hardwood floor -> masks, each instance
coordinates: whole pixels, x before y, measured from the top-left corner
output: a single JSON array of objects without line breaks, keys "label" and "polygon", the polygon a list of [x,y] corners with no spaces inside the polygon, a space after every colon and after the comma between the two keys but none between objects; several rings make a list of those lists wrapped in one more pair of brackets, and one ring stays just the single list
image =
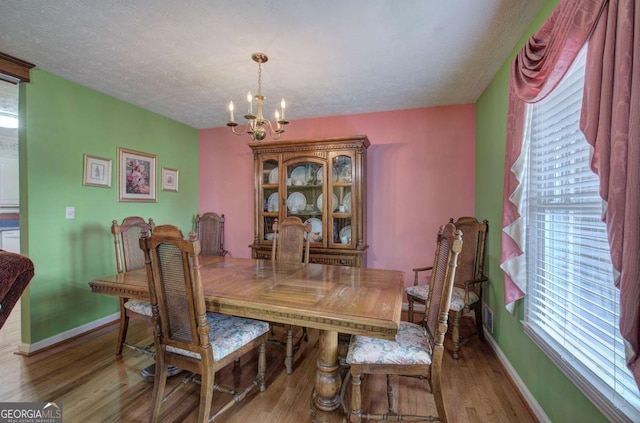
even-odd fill
[{"label": "hardwood floor", "polygon": [[[28,357],[15,354],[19,340],[18,308],[0,331],[0,402],[54,401],[62,403],[64,422],[148,422],[152,384],[140,379],[140,370],[153,362],[152,358],[126,348],[121,357],[114,356],[117,328],[115,323],[66,343]],[[536,422],[507,378],[488,345],[476,338],[462,348],[459,361],[453,360],[450,350],[445,356],[443,389],[449,422]],[[318,354],[318,331],[309,330],[309,342],[303,344],[294,364],[294,373],[287,376],[283,364],[284,349],[268,345],[267,378],[267,391],[255,393],[223,415],[221,421],[233,423],[260,422],[296,423],[309,421],[309,400],[315,377],[315,365]],[[197,416],[199,385],[188,384],[178,390],[163,406],[162,420],[166,422],[180,422],[195,421]],[[434,407],[415,387],[426,389],[426,382],[408,378],[394,379],[394,390],[399,396],[399,410],[419,411],[425,407]],[[228,386],[239,380],[253,378],[257,367],[254,357],[244,356],[241,361],[242,366],[234,372],[231,365],[216,374],[216,382]],[[386,391],[384,379],[369,377],[365,382],[363,407],[386,410]],[[145,323],[132,320],[129,331],[130,341],[141,342],[151,339]],[[180,383],[181,376],[170,378],[170,387]],[[214,408],[222,402],[220,394],[214,394]]]}]

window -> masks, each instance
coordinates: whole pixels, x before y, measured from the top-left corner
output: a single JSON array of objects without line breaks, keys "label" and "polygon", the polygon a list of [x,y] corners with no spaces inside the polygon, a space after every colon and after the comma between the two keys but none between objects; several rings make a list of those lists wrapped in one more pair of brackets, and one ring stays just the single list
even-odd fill
[{"label": "window", "polygon": [[542,349],[600,410],[612,420],[640,421],[640,397],[634,379],[626,367],[623,341],[618,329],[619,313],[619,292],[613,283],[614,278],[605,226],[601,219],[603,204],[599,196],[598,177],[590,169],[590,147],[579,129],[586,50],[586,46],[556,89],[542,101],[528,106],[523,152],[528,163],[525,186],[527,273],[528,286],[525,301],[525,330]]}]

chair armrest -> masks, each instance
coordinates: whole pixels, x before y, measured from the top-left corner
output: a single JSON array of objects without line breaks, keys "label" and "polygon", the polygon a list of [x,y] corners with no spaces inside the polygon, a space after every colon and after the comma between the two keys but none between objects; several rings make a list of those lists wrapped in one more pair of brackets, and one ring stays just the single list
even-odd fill
[{"label": "chair armrest", "polygon": [[482,276],[482,277],[475,279],[468,280],[464,282],[464,284],[467,288],[468,287],[472,285],[476,285],[480,284],[480,285],[484,282],[488,281],[488,279],[486,276]]},{"label": "chair armrest", "polygon": [[418,284],[418,278],[419,272],[428,271],[432,270],[433,268],[433,266],[427,266],[429,267],[425,267],[415,268],[411,270],[414,272],[414,286],[417,286]]},{"label": "chair armrest", "polygon": [[414,272],[420,272],[425,271],[432,270],[433,266],[429,266],[427,267],[415,268],[411,270]]},{"label": "chair armrest", "polygon": [[0,250],[0,329],[3,326],[11,311],[23,293],[25,289],[34,275],[34,264],[28,257],[18,254]]},{"label": "chair armrest", "polygon": [[[463,283],[464,284],[465,298],[464,297],[465,304],[470,304],[469,291],[473,291],[480,296],[482,295],[482,283],[488,281],[488,279],[486,276],[482,276],[482,277],[475,279],[468,280]],[[479,286],[479,290],[475,289],[476,286]]]}]

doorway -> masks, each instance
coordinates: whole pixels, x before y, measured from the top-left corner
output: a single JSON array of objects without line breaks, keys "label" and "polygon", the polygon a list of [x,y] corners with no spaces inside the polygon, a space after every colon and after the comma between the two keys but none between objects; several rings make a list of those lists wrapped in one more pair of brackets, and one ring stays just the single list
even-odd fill
[{"label": "doorway", "polygon": [[[18,85],[0,79],[0,249],[20,254],[19,201],[19,159],[18,110],[18,97],[19,89]],[[13,309],[3,328],[3,333],[0,339],[0,350],[4,347],[12,348],[20,342],[20,324],[21,304],[20,300]]]},{"label": "doorway", "polygon": [[0,248],[4,250],[19,253],[20,249],[19,220],[19,153],[18,122],[18,85],[0,80]]}]

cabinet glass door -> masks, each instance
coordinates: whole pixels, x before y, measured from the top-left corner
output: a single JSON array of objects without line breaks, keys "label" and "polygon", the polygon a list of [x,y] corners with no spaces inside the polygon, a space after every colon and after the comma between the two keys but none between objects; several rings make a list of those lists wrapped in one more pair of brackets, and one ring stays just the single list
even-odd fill
[{"label": "cabinet glass door", "polygon": [[303,222],[312,224],[312,243],[320,243],[326,246],[325,235],[326,231],[323,217],[326,208],[324,204],[324,181],[325,167],[322,162],[302,161],[295,161],[297,162],[287,164],[286,191],[286,215],[299,217]]},{"label": "cabinet glass door", "polygon": [[264,240],[271,241],[273,238],[273,223],[278,216],[281,203],[278,190],[279,184],[279,172],[277,160],[273,159],[262,161],[262,179],[261,183],[262,191],[262,235]]},{"label": "cabinet glass door", "polygon": [[332,178],[331,182],[332,200],[330,211],[332,219],[332,243],[348,246],[352,246],[352,222],[354,199],[352,199],[353,168],[352,163],[352,157],[347,155],[337,155],[332,160]]}]

